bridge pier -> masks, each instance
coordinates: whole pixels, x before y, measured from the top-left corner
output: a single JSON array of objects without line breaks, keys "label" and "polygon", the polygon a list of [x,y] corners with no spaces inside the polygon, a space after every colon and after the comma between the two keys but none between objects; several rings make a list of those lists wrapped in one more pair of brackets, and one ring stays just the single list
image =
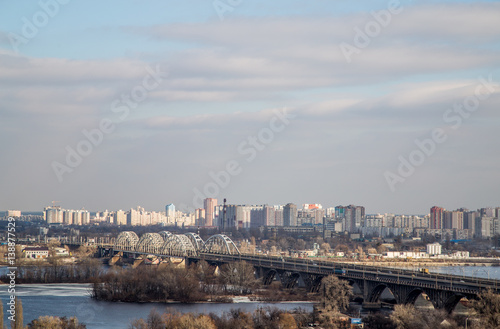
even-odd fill
[{"label": "bridge pier", "polygon": [[454,291],[445,289],[441,287],[432,286],[422,287],[401,283],[402,284],[382,282],[370,280],[364,280],[364,288],[363,294],[365,302],[374,303],[380,301],[380,297],[385,289],[389,289],[393,295],[397,304],[414,304],[417,299],[420,295],[427,295],[430,301],[433,305],[435,309],[444,309],[450,314],[462,298],[474,299],[476,294],[468,293],[461,293]]}]

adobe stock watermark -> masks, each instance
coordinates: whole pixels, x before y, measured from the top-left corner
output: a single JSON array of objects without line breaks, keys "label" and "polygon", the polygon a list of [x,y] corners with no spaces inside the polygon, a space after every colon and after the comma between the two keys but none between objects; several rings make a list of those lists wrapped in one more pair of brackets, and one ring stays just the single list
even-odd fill
[{"label": "adobe stock watermark", "polygon": [[102,305],[97,303],[93,300],[84,303],[80,303],[77,307],[76,310],[76,314],[78,319],[85,319],[85,321],[89,322],[93,320],[97,317],[98,313],[102,313],[105,309]]},{"label": "adobe stock watermark", "polygon": [[[409,153],[407,157],[398,156],[399,163],[395,171],[384,171],[384,177],[391,191],[395,192],[397,183],[402,184],[411,176],[415,173],[416,169],[424,164],[425,160],[433,155],[436,151],[438,145],[444,143],[448,138],[444,128],[434,128],[429,137],[422,140],[416,138],[414,141],[416,148]],[[491,73],[487,79],[481,76],[474,90],[474,95],[467,96],[462,102],[453,104],[452,108],[447,109],[443,114],[443,120],[450,128],[455,130],[461,127],[465,119],[469,118],[471,114],[478,110],[480,106],[480,102],[489,98],[496,90],[500,85],[493,81]]]},{"label": "adobe stock watermark", "polygon": [[7,313],[9,314],[8,319],[15,322],[16,308],[16,279],[17,275],[16,258],[16,220],[13,216],[8,218],[7,233],[7,243],[8,247],[7,260],[8,267],[7,268],[8,272],[6,276],[9,278],[8,287],[8,293],[10,297],[7,303]]},{"label": "adobe stock watermark", "polygon": [[242,4],[243,0],[214,0],[212,4],[220,20],[223,21],[225,17],[224,16],[226,13],[235,11],[234,10],[234,9]]},{"label": "adobe stock watermark", "polygon": [[[238,144],[237,151],[240,156],[244,156],[247,163],[254,161],[259,153],[263,151],[269,144],[273,142],[277,134],[282,133],[296,115],[288,113],[285,109],[281,110],[273,110],[274,114],[267,126],[262,128],[254,135],[249,136]],[[233,159],[226,162],[225,168],[217,172],[209,171],[210,180],[199,190],[196,186],[193,190],[194,196],[192,201],[194,208],[203,208],[203,199],[210,198],[215,198],[219,195],[220,191],[228,187],[232,178],[240,174],[243,170],[242,164],[238,161]]]},{"label": "adobe stock watermark", "polygon": [[57,161],[53,161],[51,166],[59,182],[62,183],[64,179],[64,175],[68,173],[72,173],[78,166],[82,164],[83,160],[91,154],[95,148],[102,144],[106,136],[114,132],[116,128],[116,124],[123,122],[128,118],[132,110],[137,109],[140,103],[147,99],[149,93],[159,87],[164,78],[168,75],[161,71],[158,64],[154,69],[150,66],[146,67],[147,73],[142,80],[142,82],[133,87],[129,93],[122,94],[112,102],[110,108],[111,112],[119,115],[118,120],[113,121],[109,118],[105,118],[101,119],[97,127],[90,130],[82,130],[83,137],[74,147],[67,145],[65,149],[66,151],[65,161],[61,162]]},{"label": "adobe stock watermark", "polygon": [[404,10],[399,0],[391,0],[388,4],[387,9],[383,9],[379,11],[372,11],[371,15],[374,19],[365,23],[363,30],[357,26],[353,28],[355,33],[352,44],[345,42],[340,43],[339,46],[348,64],[352,62],[352,56],[355,54],[360,54],[362,49],[368,47],[371,43],[372,39],[378,37],[384,28],[388,27],[392,20],[393,15],[398,15]]},{"label": "adobe stock watermark", "polygon": [[38,35],[39,31],[48,25],[51,19],[53,19],[59,12],[62,5],[67,5],[71,0],[40,0],[38,3],[40,9],[34,13],[30,19],[24,16],[21,19],[22,23],[21,32],[20,34],[12,32],[8,33],[8,37],[13,50],[17,53],[19,53],[19,46],[28,44],[30,40],[34,39]]}]

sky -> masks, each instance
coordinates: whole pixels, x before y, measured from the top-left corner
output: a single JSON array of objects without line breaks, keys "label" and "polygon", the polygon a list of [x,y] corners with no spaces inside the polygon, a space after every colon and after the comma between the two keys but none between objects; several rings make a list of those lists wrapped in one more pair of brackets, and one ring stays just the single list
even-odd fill
[{"label": "sky", "polygon": [[151,210],[163,210],[165,205],[173,202],[179,210],[190,211],[201,206],[202,197],[226,198],[229,204],[254,204],[319,203],[326,207],[352,204],[365,206],[367,213],[427,214],[434,204],[449,209],[500,206],[500,19],[500,3],[493,1],[466,1],[228,0],[152,1],[122,0],[98,1],[44,0],[27,2],[0,0],[0,210],[15,209],[38,212],[55,201],[65,209],[114,210],[141,207]]}]

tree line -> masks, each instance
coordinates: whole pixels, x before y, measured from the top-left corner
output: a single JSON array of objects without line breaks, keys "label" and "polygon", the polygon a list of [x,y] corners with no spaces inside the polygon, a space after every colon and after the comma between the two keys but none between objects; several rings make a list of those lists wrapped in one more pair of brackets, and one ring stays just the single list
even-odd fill
[{"label": "tree line", "polygon": [[250,329],[296,329],[306,327],[313,320],[310,313],[302,310],[296,310],[293,312],[286,312],[276,308],[267,307],[260,308],[251,313],[242,311],[241,309],[233,309],[220,315],[214,313],[204,314],[195,314],[189,313],[185,314],[164,312],[162,315],[153,309],[150,313],[147,319],[140,319],[132,321],[129,327],[131,329],[231,329],[235,328]]},{"label": "tree line", "polygon": [[[298,310],[290,313],[274,308],[260,308],[252,313],[244,312],[238,309],[218,315],[213,313],[207,315],[183,314],[168,312],[160,314],[154,309],[149,315],[147,319],[134,320],[130,325],[129,329],[161,329],[236,328],[259,329],[270,328],[291,329],[307,327],[312,323],[319,327],[326,329],[348,328],[349,318],[344,315],[349,311],[349,301],[352,296],[352,289],[345,280],[341,280],[334,276],[328,276],[322,279],[320,302],[314,307],[313,312]],[[448,314],[442,310],[434,310],[418,309],[411,305],[396,305],[394,310],[389,316],[379,313],[370,315],[363,319],[366,329],[430,329],[469,328],[473,329],[494,328],[500,328],[500,295],[488,290],[479,294],[478,299],[471,302],[469,316]],[[84,329],[86,325],[78,323],[76,318],[62,318],[47,316],[43,316],[30,322],[27,327],[23,327],[23,312],[21,300],[15,299],[15,305],[16,312],[11,323],[11,329]],[[141,275],[150,275],[154,272],[142,272],[153,270],[145,268],[136,272],[138,277]],[[166,272],[158,271],[162,273],[171,274],[180,269],[168,268]],[[188,268],[191,276],[200,275],[200,268],[197,275],[194,268]],[[0,328],[4,329],[3,316],[0,316]],[[0,314],[4,313],[0,303]],[[175,281],[182,287],[183,282]],[[131,274],[125,271],[121,273]],[[142,276],[144,280],[148,276]]]},{"label": "tree line", "polygon": [[206,300],[223,302],[228,300],[223,296],[232,295],[242,295],[254,293],[260,286],[259,281],[255,278],[253,266],[243,261],[222,265],[217,274],[214,267],[202,261],[187,268],[176,267],[172,265],[156,267],[146,266],[134,269],[128,268],[113,268],[99,276],[92,284],[92,297],[99,300],[130,302],[164,302],[172,300],[187,303]]},{"label": "tree line", "polygon": [[[53,258],[45,263],[35,263],[31,265],[24,266],[20,266],[17,268],[16,279],[16,283],[74,283],[91,282],[102,274],[103,270],[101,261],[99,259],[87,258],[82,260],[76,264],[70,264],[64,263],[60,258]],[[5,273],[0,279],[3,282],[8,282],[8,279]]]}]

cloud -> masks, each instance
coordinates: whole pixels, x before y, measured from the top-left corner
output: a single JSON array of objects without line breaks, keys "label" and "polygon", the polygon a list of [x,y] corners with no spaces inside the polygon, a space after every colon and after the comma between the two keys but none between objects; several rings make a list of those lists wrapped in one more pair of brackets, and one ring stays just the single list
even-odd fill
[{"label": "cloud", "polygon": [[[235,159],[245,164],[243,172],[223,193],[240,202],[281,202],[362,203],[371,211],[387,211],[427,209],[427,202],[454,201],[451,191],[463,188],[462,179],[483,186],[486,191],[493,191],[499,180],[494,173],[500,162],[493,143],[500,138],[498,130],[498,94],[493,95],[456,131],[446,127],[449,139],[401,189],[397,196],[390,193],[381,173],[397,166],[398,156],[412,152],[415,138],[426,138],[433,128],[447,126],[442,117],[448,108],[473,93],[479,75],[495,74],[500,60],[498,45],[500,5],[495,3],[464,4],[448,3],[440,5],[413,5],[406,8],[348,65],[339,47],[340,42],[353,42],[356,26],[361,27],[374,18],[368,13],[357,13],[346,16],[236,17],[224,20],[122,28],[127,35],[142,36],[159,47],[175,43],[176,47],[152,54],[142,54],[139,46],[130,44],[134,58],[97,59],[91,60],[26,56],[0,49],[0,151],[11,159],[0,164],[1,179],[18,195],[33,190],[57,200],[69,199],[74,207],[127,208],[141,204],[151,209],[162,209],[164,202],[189,203],[194,187],[201,187],[210,179],[209,172],[222,170],[228,160]],[[153,60],[169,75],[128,118],[59,185],[50,167],[51,161],[64,161],[67,146],[74,147],[83,138],[82,130],[96,128],[101,118],[116,118],[110,107],[112,102],[140,84]],[[237,149],[238,144],[268,125],[274,109],[286,107],[298,117],[249,164]],[[492,198],[474,190],[463,192],[473,205]],[[4,192],[0,197],[3,202],[21,202]],[[437,176],[441,185],[430,192],[428,186]],[[28,201],[41,206],[43,197],[30,196]],[[490,182],[484,173],[493,173]]]},{"label": "cloud", "polygon": [[500,24],[497,19],[500,12],[500,5],[492,3],[473,5],[467,4],[417,5],[405,8],[401,14],[394,16],[391,23],[358,55],[354,55],[354,59],[349,66],[338,45],[343,42],[354,44],[354,27],[363,28],[367,22],[375,19],[369,14],[358,14],[347,17],[267,17],[230,19],[223,22],[213,21],[198,23],[177,23],[144,28],[128,27],[125,31],[151,36],[161,41],[176,41],[185,42],[185,49],[169,57],[169,61],[172,65],[172,76],[168,90],[182,89],[186,94],[164,93],[164,99],[182,99],[186,96],[196,98],[196,94],[189,91],[202,91],[206,93],[200,100],[205,101],[228,100],[258,96],[276,97],[278,93],[318,88],[351,86],[386,82],[401,78],[484,68],[499,64],[500,58],[498,51],[491,47],[491,41],[500,33]]}]

